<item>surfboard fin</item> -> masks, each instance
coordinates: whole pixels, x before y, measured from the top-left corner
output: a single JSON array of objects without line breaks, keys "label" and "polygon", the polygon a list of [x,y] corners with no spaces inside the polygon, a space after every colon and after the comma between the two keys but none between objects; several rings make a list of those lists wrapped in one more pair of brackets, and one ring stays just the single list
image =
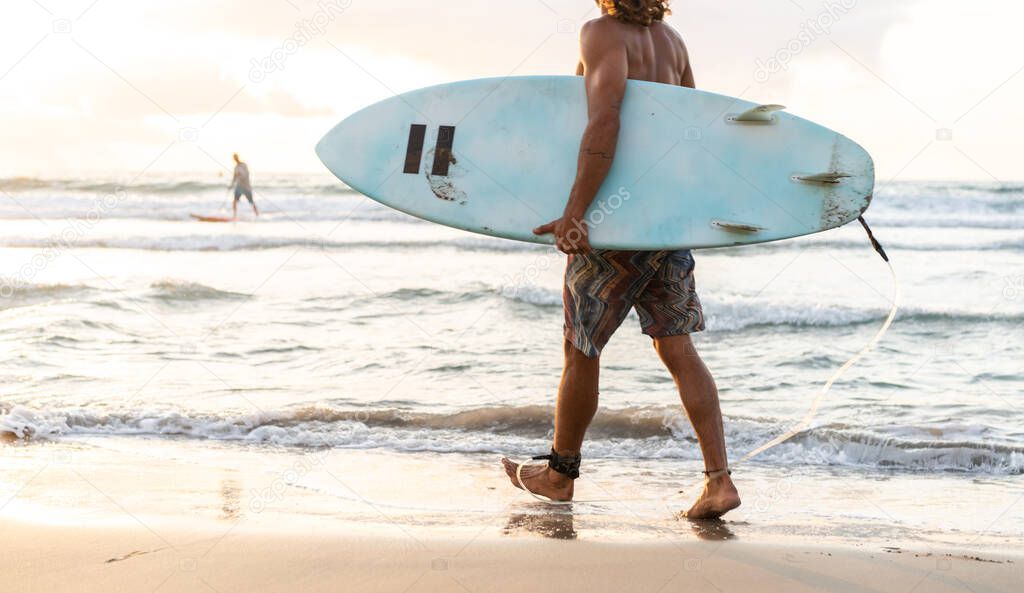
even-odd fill
[{"label": "surfboard fin", "polygon": [[711,225],[716,228],[731,232],[742,233],[756,233],[764,230],[766,228],[751,224],[719,220],[712,220]]},{"label": "surfboard fin", "polygon": [[796,181],[799,181],[812,183],[835,184],[839,183],[843,179],[853,177],[853,175],[842,172],[828,172],[809,175],[797,175],[792,178]]},{"label": "surfboard fin", "polygon": [[739,123],[774,123],[776,120],[773,112],[785,109],[785,106],[776,104],[767,104],[758,106],[738,114],[732,114],[727,117],[727,121]]}]

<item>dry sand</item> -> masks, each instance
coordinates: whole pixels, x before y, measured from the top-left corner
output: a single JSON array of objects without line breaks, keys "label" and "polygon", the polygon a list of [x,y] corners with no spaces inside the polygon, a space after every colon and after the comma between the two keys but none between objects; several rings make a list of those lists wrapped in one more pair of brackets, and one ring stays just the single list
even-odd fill
[{"label": "dry sand", "polygon": [[136,593],[294,591],[385,591],[524,592],[528,591],[771,592],[795,593],[809,591],[923,593],[1020,591],[1024,585],[1024,560],[988,554],[985,558],[906,551],[872,551],[805,544],[771,544],[736,541],[705,541],[650,543],[603,543],[591,541],[560,541],[534,535],[498,536],[485,530],[435,531],[358,526],[348,529],[311,524],[255,529],[242,524],[203,522],[175,525],[70,526],[23,523],[5,519],[0,524],[4,592]]}]

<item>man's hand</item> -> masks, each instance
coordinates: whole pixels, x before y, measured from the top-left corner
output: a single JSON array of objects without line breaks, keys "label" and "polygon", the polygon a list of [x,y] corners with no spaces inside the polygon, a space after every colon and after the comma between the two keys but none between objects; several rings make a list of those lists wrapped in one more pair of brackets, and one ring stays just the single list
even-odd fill
[{"label": "man's hand", "polygon": [[559,251],[569,254],[587,253],[591,251],[586,220],[582,216],[562,215],[564,216],[534,229],[533,233],[537,235],[553,234],[555,238],[555,245]]}]

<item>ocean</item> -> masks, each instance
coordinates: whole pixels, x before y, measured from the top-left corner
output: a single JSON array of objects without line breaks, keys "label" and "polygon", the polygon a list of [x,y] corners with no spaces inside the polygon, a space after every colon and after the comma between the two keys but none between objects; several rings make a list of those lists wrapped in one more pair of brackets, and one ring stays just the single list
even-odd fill
[{"label": "ocean", "polygon": [[[280,476],[302,458],[338,466],[334,480],[315,470],[293,472],[286,485],[305,501],[287,512],[332,512],[332,505],[355,500],[411,515],[424,508],[451,522],[469,512],[498,513],[523,495],[513,490],[424,484],[437,468],[454,468],[484,480],[503,480],[497,457],[542,454],[550,447],[554,398],[561,368],[561,274],[566,261],[551,248],[474,235],[422,222],[379,205],[326,176],[254,174],[260,217],[254,222],[244,200],[239,205],[243,221],[224,224],[197,222],[188,214],[223,215],[228,199],[226,180],[196,175],[0,180],[0,428],[3,474],[0,491],[50,511],[91,503],[57,481],[28,486],[40,465],[55,464],[86,478],[163,462]],[[893,182],[880,185],[866,217],[893,261],[902,291],[901,309],[884,340],[829,390],[808,427],[789,441],[734,469],[744,502],[741,532],[805,533],[810,529],[849,539],[884,522],[894,538],[942,541],[953,529],[999,546],[1024,531],[1019,502],[1024,458],[1024,184]],[[735,459],[799,423],[826,379],[876,333],[892,305],[893,281],[857,224],[825,233],[771,244],[696,252],[697,284],[709,327],[694,340],[719,384],[730,456]],[[658,533],[669,525],[665,508],[687,508],[699,483],[700,453],[673,386],[632,313],[604,351],[600,411],[587,436],[583,471],[596,477],[589,491],[602,500],[620,500],[630,511],[598,502],[577,504],[577,526],[639,523]],[[346,463],[389,474],[387,488],[344,470]],[[144,507],[153,487],[142,480],[121,493]],[[235,486],[250,512],[260,488]]]}]

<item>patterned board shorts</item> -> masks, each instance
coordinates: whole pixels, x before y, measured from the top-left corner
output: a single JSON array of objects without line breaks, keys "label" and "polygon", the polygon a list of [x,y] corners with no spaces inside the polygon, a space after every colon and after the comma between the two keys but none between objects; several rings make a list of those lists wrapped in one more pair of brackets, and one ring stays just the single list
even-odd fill
[{"label": "patterned board shorts", "polygon": [[653,337],[666,337],[702,331],[705,327],[701,303],[696,293],[694,275],[695,262],[690,250],[666,251],[635,251],[595,250],[586,254],[570,255],[566,269],[563,299],[565,318],[565,338],[588,357],[596,357],[633,307],[637,309],[643,333]]}]

